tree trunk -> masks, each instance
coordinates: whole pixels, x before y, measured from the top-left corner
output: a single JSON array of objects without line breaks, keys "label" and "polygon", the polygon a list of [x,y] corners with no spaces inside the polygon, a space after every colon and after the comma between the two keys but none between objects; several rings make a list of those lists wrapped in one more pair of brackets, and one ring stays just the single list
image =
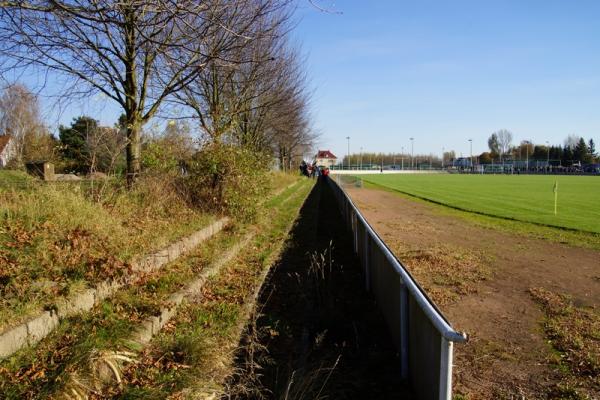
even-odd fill
[{"label": "tree trunk", "polygon": [[141,130],[139,122],[133,122],[127,124],[127,137],[128,141],[126,150],[127,164],[127,181],[128,187],[132,185],[140,172],[140,163],[141,145],[140,134]]},{"label": "tree trunk", "polygon": [[140,107],[138,95],[136,61],[136,16],[133,9],[128,9],[125,12],[125,54],[124,61],[126,74],[124,83],[125,101],[125,109],[127,121],[126,129],[128,142],[126,150],[127,168],[127,185],[130,189],[139,174],[140,170],[140,144],[141,122],[139,117],[140,111]]}]

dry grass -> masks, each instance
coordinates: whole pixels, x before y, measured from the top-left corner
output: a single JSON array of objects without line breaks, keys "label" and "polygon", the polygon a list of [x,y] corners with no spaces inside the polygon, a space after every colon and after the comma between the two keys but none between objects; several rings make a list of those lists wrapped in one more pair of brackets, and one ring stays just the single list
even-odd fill
[{"label": "dry grass", "polygon": [[437,245],[422,249],[412,248],[397,242],[391,245],[392,250],[408,269],[413,276],[425,290],[435,303],[441,306],[453,303],[462,296],[473,293],[477,293],[477,283],[490,278],[492,274],[487,261],[483,255],[464,248],[452,247],[445,245]]},{"label": "dry grass", "polygon": [[562,372],[563,381],[556,385],[549,398],[562,399],[595,399],[600,393],[600,316],[596,310],[591,308],[577,307],[569,296],[552,292],[542,288],[531,288],[530,292],[531,296],[541,307],[546,315],[543,324],[544,331],[548,340],[555,352],[549,361]]},{"label": "dry grass", "polygon": [[[0,369],[0,397],[13,398],[43,398],[61,393],[76,398],[85,392],[95,399],[101,391],[107,396],[109,388],[115,395],[124,394],[113,383],[121,380],[129,386],[127,392],[135,397],[137,379],[144,379],[138,371],[149,371],[147,376],[153,384],[145,391],[147,398],[156,398],[155,393],[168,393],[177,397],[176,393],[196,381],[198,369],[188,375],[189,365],[201,359],[196,367],[206,372],[205,389],[214,394],[211,383],[216,387],[230,371],[230,362],[236,343],[231,333],[239,323],[245,293],[253,290],[258,275],[285,236],[282,232],[289,222],[309,187],[305,185],[299,190],[290,189],[283,192],[280,199],[273,202],[274,209],[265,210],[262,222],[274,226],[272,230],[264,229],[240,262],[235,264],[204,293],[205,303],[185,306],[175,320],[168,324],[153,348],[139,353],[130,347],[127,341],[135,324],[150,315],[155,315],[171,293],[179,289],[215,258],[246,233],[248,227],[225,231],[201,246],[193,254],[168,265],[163,269],[142,277],[131,287],[106,300],[90,313],[68,319],[56,331],[34,348],[22,350],[3,363]],[[69,238],[70,245],[82,251],[61,251],[61,255],[72,253],[90,254],[89,234]],[[27,231],[15,233],[15,240],[25,246],[32,241]],[[295,199],[284,206],[282,200],[290,195]],[[289,183],[284,181],[278,188],[285,188]],[[227,345],[232,352],[223,352]]]},{"label": "dry grass", "polygon": [[290,224],[307,192],[309,185],[305,185],[292,194],[292,201],[282,202],[290,193],[283,193],[272,209],[267,210],[256,227],[257,235],[247,248],[232,262],[208,282],[199,301],[187,304],[143,353],[140,362],[125,371],[123,391],[116,398],[184,398],[217,399],[234,390],[252,390],[251,386],[231,388],[223,387],[226,378],[233,373],[232,364],[239,339],[240,329],[246,322],[247,302],[253,295],[263,272],[280,250]]},{"label": "dry grass", "polygon": [[92,201],[87,195],[85,184],[49,184],[24,177],[18,183],[4,182],[0,189],[0,329],[19,322],[28,315],[44,307],[52,307],[55,297],[66,295],[75,288],[126,273],[132,257],[158,249],[173,240],[207,225],[213,218],[190,209],[159,179],[146,179],[139,182],[135,189],[128,192],[117,186],[103,201]]},{"label": "dry grass", "polygon": [[163,269],[140,277],[136,284],[124,290],[94,308],[90,313],[67,319],[56,331],[34,348],[22,350],[9,358],[0,370],[0,398],[43,398],[50,396],[57,398],[84,396],[96,396],[100,393],[117,393],[124,369],[130,364],[137,365],[145,353],[138,354],[139,346],[131,341],[132,331],[149,316],[158,315],[161,308],[170,305],[168,298],[207,266],[210,261],[226,251],[239,234],[230,230],[226,230],[197,248],[193,253],[167,265]]}]

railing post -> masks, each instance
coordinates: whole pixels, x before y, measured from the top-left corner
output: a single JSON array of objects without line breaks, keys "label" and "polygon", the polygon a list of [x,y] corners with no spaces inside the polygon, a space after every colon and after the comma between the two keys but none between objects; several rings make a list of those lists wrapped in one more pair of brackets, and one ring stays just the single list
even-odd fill
[{"label": "railing post", "polygon": [[358,256],[358,247],[359,249],[358,240],[359,237],[358,232],[358,218],[356,212],[354,212],[353,215],[354,235],[354,251]]},{"label": "railing post", "polygon": [[[467,340],[467,336],[454,330],[416,284],[410,275],[368,223],[343,189],[332,180],[329,183],[336,193],[340,210],[348,227],[354,232],[354,251],[364,258],[365,282],[366,291],[372,291],[379,302],[380,307],[394,334],[394,341],[397,345],[400,356],[400,378],[409,381],[417,397],[441,400],[451,400],[452,390],[452,372],[453,342],[463,342]],[[431,345],[441,347],[432,350]],[[393,276],[397,276],[397,282]]]},{"label": "railing post", "polygon": [[409,359],[409,331],[408,326],[409,322],[408,291],[405,285],[400,276],[399,278],[401,282],[401,287],[399,295],[400,297],[400,350],[401,372],[402,379],[408,379]]},{"label": "railing post", "polygon": [[439,400],[451,400],[452,396],[452,371],[453,367],[452,363],[453,357],[453,343],[442,336],[440,342],[441,347],[440,352],[439,398]]},{"label": "railing post", "polygon": [[365,253],[365,264],[364,268],[365,272],[365,288],[368,293],[372,289],[370,288],[371,264],[371,238],[369,234],[365,228],[365,241],[364,245],[365,247],[364,251]]}]

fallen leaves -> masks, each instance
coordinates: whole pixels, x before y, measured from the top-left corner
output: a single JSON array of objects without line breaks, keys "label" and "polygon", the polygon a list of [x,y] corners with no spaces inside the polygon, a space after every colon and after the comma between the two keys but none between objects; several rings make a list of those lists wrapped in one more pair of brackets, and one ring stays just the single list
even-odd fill
[{"label": "fallen leaves", "polygon": [[[553,348],[559,352],[558,356],[552,361],[559,366],[566,366],[570,376],[565,377],[566,383],[561,383],[561,387],[571,386],[571,381],[575,381],[577,386],[593,393],[600,391],[600,316],[595,309],[575,306],[572,299],[568,296],[537,287],[529,290],[530,295],[541,307],[546,315],[543,325],[546,336]],[[564,371],[566,368],[558,368]]]}]

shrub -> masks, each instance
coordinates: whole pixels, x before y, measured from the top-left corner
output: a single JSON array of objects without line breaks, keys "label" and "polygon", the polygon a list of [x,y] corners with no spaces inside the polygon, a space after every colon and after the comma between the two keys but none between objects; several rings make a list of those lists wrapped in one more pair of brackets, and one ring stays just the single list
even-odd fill
[{"label": "shrub", "polygon": [[269,167],[266,155],[238,146],[220,143],[212,143],[206,145],[193,156],[187,167],[186,175],[181,179],[185,192],[190,203],[205,210],[215,211],[232,215],[243,220],[253,219],[257,213],[259,201],[266,195],[269,184],[267,174]]}]

